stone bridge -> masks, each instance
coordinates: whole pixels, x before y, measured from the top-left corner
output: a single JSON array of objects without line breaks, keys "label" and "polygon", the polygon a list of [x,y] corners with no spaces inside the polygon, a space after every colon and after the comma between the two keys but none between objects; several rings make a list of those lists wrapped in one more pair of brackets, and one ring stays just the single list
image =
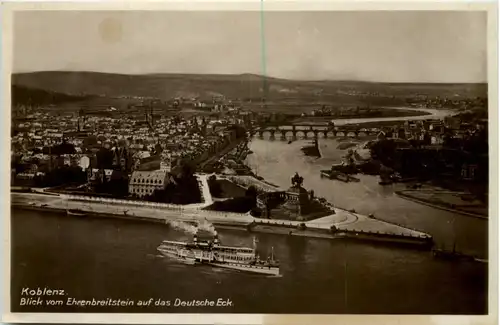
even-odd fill
[{"label": "stone bridge", "polygon": [[260,139],[267,135],[271,139],[275,139],[278,137],[282,140],[292,139],[295,140],[299,138],[310,138],[314,139],[321,138],[354,138],[370,136],[375,136],[380,132],[379,130],[362,128],[344,127],[336,127],[332,125],[309,125],[305,126],[299,125],[293,125],[287,126],[262,128],[258,128],[250,131],[250,137],[258,136]]}]

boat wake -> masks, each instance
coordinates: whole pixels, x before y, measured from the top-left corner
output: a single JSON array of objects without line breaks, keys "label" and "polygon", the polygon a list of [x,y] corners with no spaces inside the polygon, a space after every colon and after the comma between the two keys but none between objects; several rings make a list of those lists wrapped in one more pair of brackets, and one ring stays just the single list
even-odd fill
[{"label": "boat wake", "polygon": [[234,270],[221,268],[213,267],[209,267],[211,268],[206,268],[204,272],[203,270],[202,273],[207,274],[227,274],[236,273]]},{"label": "boat wake", "polygon": [[486,259],[475,258],[474,260],[477,262],[484,263],[488,263],[488,260]]},{"label": "boat wake", "polygon": [[[175,258],[161,254],[147,254],[146,257],[148,258],[165,260],[165,262],[180,262],[181,265],[182,264],[187,264],[185,263],[186,261],[184,260]],[[180,264],[179,263],[175,263],[178,264]]]},{"label": "boat wake", "polygon": [[201,221],[197,221],[196,225],[194,225],[181,221],[174,220],[172,221],[166,221],[166,225],[167,224],[171,227],[177,230],[179,230],[189,234],[194,235],[200,230],[209,233],[213,236],[219,235],[215,229],[214,225],[207,220],[205,219]]},{"label": "boat wake", "polygon": [[[226,268],[210,267],[212,268],[207,268],[207,271],[203,271],[202,273],[207,274],[218,274],[222,275],[229,274],[235,274],[246,277],[253,278],[263,278],[262,274],[256,274],[239,270]],[[282,273],[277,275],[265,275],[264,278],[281,278],[283,277]]]},{"label": "boat wake", "polygon": [[185,269],[186,266],[191,266],[195,264],[194,262],[178,259],[172,257],[162,256],[161,258],[163,262],[169,266],[169,268],[180,269]]}]

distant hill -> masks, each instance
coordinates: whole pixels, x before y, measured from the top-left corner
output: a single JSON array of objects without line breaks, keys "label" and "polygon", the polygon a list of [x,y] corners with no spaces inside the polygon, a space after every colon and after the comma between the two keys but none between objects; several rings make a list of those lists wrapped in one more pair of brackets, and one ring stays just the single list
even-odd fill
[{"label": "distant hill", "polygon": [[[40,72],[16,74],[12,75],[12,83],[16,85],[62,93],[75,96],[90,95],[103,95],[107,97],[130,96],[154,97],[166,100],[175,97],[193,97],[210,98],[214,95],[220,94],[232,99],[261,98],[264,80],[262,76],[251,74],[229,75],[164,74],[130,75],[89,72]],[[419,93],[434,96],[452,96],[457,93],[464,96],[486,96],[487,84],[426,84],[404,83],[380,83],[349,81],[300,81],[272,78],[267,78],[268,98],[273,98],[313,96],[336,96],[343,91],[355,91],[371,93],[377,92],[397,96],[405,96],[411,93]]]},{"label": "distant hill", "polygon": [[223,95],[234,98],[259,96],[260,89],[262,85],[262,78],[254,75],[191,75],[169,74],[133,75],[112,74],[88,72],[38,72],[32,73],[16,74],[12,76],[12,84],[74,95],[103,95],[109,97],[130,96],[153,97],[166,100],[175,97],[193,97],[210,98],[214,95]]},{"label": "distant hill", "polygon": [[34,106],[55,104],[81,101],[86,98],[82,96],[74,96],[47,90],[29,88],[24,86],[16,85],[12,85],[11,91],[12,105],[13,107],[21,105],[34,105]]}]

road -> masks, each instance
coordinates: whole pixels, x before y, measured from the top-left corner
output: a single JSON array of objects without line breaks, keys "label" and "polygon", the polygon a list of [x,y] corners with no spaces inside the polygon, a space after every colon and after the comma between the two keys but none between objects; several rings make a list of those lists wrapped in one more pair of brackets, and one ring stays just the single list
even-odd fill
[{"label": "road", "polygon": [[[172,209],[143,206],[134,206],[69,200],[64,198],[32,193],[11,193],[11,201],[12,205],[24,206],[29,205],[39,207],[45,207],[62,210],[77,209],[94,213],[113,214],[119,216],[135,217],[169,221],[206,221],[214,223],[224,223],[230,225],[247,225],[253,222],[261,224],[283,225],[296,227],[300,225],[301,221],[255,218],[248,214],[214,211],[199,209]],[[424,233],[399,226],[341,209],[333,208],[334,214],[322,218],[305,222],[307,228],[312,229],[328,230],[333,225],[342,230],[348,230],[364,232],[383,233],[393,235],[402,235],[414,237],[426,237]]]},{"label": "road", "polygon": [[208,164],[213,162],[219,159],[227,154],[238,146],[242,141],[246,141],[246,138],[242,138],[236,140],[228,145],[227,147],[220,151],[216,153],[198,165],[201,168],[205,167]]}]

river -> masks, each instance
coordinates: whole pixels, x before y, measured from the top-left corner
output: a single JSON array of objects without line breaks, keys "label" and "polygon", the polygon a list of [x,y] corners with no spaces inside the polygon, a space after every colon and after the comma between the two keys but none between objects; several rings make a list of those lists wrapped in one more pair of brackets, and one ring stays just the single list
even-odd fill
[{"label": "river", "polygon": [[443,109],[421,108],[397,107],[385,107],[389,109],[399,110],[416,111],[420,111],[428,113],[427,115],[413,116],[388,117],[370,118],[360,118],[338,119],[333,119],[332,122],[337,126],[349,124],[358,124],[370,122],[378,122],[401,121],[411,120],[434,119],[443,119],[448,116],[455,114],[456,112],[451,110]]},{"label": "river", "polygon": [[403,189],[404,185],[379,186],[377,177],[364,175],[359,176],[360,182],[345,183],[326,179],[320,177],[320,169],[330,169],[332,163],[338,163],[346,151],[337,149],[339,142],[334,139],[321,139],[319,143],[323,158],[318,159],[302,155],[300,148],[311,141],[296,141],[289,144],[281,140],[272,141],[253,138],[249,147],[255,153],[248,156],[248,165],[267,180],[285,189],[291,186],[291,178],[297,171],[304,179],[304,187],[315,190],[315,195],[324,197],[336,206],[347,209],[354,209],[358,212],[367,215],[373,213],[377,218],[405,226],[431,234],[439,247],[448,249],[452,249],[454,244],[457,250],[480,257],[486,257],[488,245],[488,221],[484,219],[473,218],[429,207],[397,196],[395,192],[398,188]]},{"label": "river", "polygon": [[[388,122],[401,121],[414,120],[437,119],[443,119],[448,116],[451,116],[457,113],[456,111],[447,109],[419,108],[405,107],[383,107],[387,109],[423,112],[427,113],[426,115],[408,116],[380,117],[353,118],[335,119],[329,120],[337,126],[341,126],[349,124],[358,124],[372,122]],[[315,125],[319,124],[323,124],[327,125],[327,122],[324,120],[320,122],[314,121],[303,121],[299,123],[302,125],[306,125],[311,124]],[[302,126],[298,126],[297,129],[307,129]]]},{"label": "river", "polygon": [[[263,234],[257,234],[262,255],[269,253],[272,247],[281,264],[282,277],[269,277],[240,273],[202,266],[183,265],[159,256],[156,249],[162,240],[187,240],[191,237],[182,232],[169,229],[159,224],[111,219],[91,219],[68,217],[63,214],[14,210],[12,216],[12,231],[11,302],[13,312],[65,312],[198,313],[202,312],[221,313],[285,313],[344,314],[481,314],[487,312],[487,264],[472,262],[452,262],[434,259],[429,252],[338,240],[326,240]],[[188,300],[230,298],[234,306],[225,308],[195,307],[130,306],[126,307],[19,306],[22,288],[37,288],[64,289],[67,294],[64,298],[93,299],[169,300],[173,302],[177,298]],[[253,237],[250,233],[226,230],[219,234],[223,244],[251,246]]]}]

